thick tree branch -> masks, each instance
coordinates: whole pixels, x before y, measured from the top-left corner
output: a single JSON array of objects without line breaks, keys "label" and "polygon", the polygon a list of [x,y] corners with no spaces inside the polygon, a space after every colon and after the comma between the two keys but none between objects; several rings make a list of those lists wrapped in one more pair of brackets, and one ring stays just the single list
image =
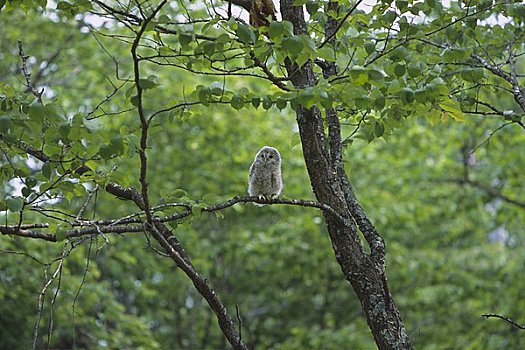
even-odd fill
[{"label": "thick tree branch", "polygon": [[163,0],[141,24],[141,27],[132,43],[131,52],[133,63],[134,79],[136,87],[137,97],[137,110],[140,118],[141,126],[141,134],[139,154],[140,160],[140,172],[139,181],[141,185],[141,190],[140,197],[135,191],[129,190],[119,191],[119,195],[130,196],[140,208],[142,203],[146,216],[145,229],[154,237],[176,264],[176,265],[182,269],[191,280],[198,291],[206,300],[216,315],[220,327],[223,333],[235,350],[236,349],[246,350],[246,346],[237,333],[231,317],[213,289],[207,283],[206,279],[202,278],[193,267],[189,258],[176,237],[172,235],[169,229],[161,223],[154,220],[149,201],[147,174],[147,154],[146,154],[148,139],[149,121],[145,115],[143,103],[143,90],[140,81],[140,60],[137,51],[139,44],[148,24],[156,15],[168,0]]},{"label": "thick tree branch", "polygon": [[[323,203],[308,200],[294,199],[262,199],[258,197],[248,197],[236,196],[227,201],[213,205],[193,209],[189,204],[179,203],[173,203],[173,206],[177,206],[185,208],[183,212],[163,217],[153,217],[154,223],[162,223],[179,220],[193,215],[193,210],[211,213],[226,209],[240,203],[252,203],[272,205],[286,205],[315,208],[319,209],[328,214],[332,215],[336,218],[344,225],[353,225],[352,221],[343,217],[331,207]],[[65,238],[74,238],[84,236],[111,233],[118,234],[144,232],[143,220],[138,217],[129,217],[107,220],[85,221],[78,221],[73,219],[70,223],[73,228],[64,232]],[[52,242],[57,242],[57,237],[55,233],[44,233],[35,230],[46,229],[51,226],[47,223],[35,223],[36,224],[4,225],[0,225],[0,233],[7,235],[14,235],[28,238],[41,239]],[[134,201],[138,206],[143,204],[139,191],[133,188],[125,188],[114,183],[111,183],[106,186],[106,190],[110,193],[120,198]],[[140,213],[131,215],[140,217]]]},{"label": "thick tree branch", "polygon": [[140,160],[140,172],[139,181],[141,185],[141,195],[143,203],[143,209],[145,212],[147,218],[147,222],[151,225],[153,221],[152,215],[149,203],[148,185],[147,178],[147,156],[146,152],[148,139],[149,124],[144,111],[143,100],[143,90],[140,79],[140,62],[137,50],[142,37],[148,25],[166,3],[168,0],[163,0],[152,12],[151,14],[142,21],[141,26],[131,46],[131,53],[133,61],[134,82],[137,94],[137,109],[141,124],[141,133],[139,154]]},{"label": "thick tree branch", "polygon": [[249,13],[252,5],[252,0],[231,0],[231,4],[232,3],[244,9]]}]

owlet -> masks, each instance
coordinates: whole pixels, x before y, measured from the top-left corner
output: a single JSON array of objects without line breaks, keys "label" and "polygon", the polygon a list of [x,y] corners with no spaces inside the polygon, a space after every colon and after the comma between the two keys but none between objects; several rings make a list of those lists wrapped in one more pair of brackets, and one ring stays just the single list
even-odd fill
[{"label": "owlet", "polygon": [[271,198],[276,197],[282,192],[281,163],[281,157],[279,152],[273,147],[266,146],[259,150],[249,170],[249,175],[248,194],[251,196],[257,196],[260,198]]}]

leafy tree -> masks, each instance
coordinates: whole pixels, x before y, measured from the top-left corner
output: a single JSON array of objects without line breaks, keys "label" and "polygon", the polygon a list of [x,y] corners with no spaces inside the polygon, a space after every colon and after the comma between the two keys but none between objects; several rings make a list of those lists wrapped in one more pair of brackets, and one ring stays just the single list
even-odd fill
[{"label": "leafy tree", "polygon": [[[477,334],[478,322],[469,311],[484,313],[483,301],[507,288],[486,282],[496,273],[504,280],[517,278],[522,257],[492,244],[481,244],[489,231],[512,234],[506,245],[520,245],[515,234],[523,225],[523,155],[517,151],[523,143],[525,92],[523,85],[523,29],[525,6],[513,1],[454,1],[447,5],[434,1],[380,1],[370,6],[360,2],[280,1],[277,13],[263,1],[235,0],[192,5],[183,1],[61,1],[46,8],[46,1],[1,1],[2,41],[0,139],[2,146],[3,209],[5,222],[0,231],[14,238],[3,243],[11,264],[0,277],[17,289],[1,289],[3,300],[14,303],[38,290],[37,309],[20,305],[24,312],[14,313],[12,304],[3,303],[2,316],[14,317],[24,332],[2,329],[5,334],[18,334],[36,347],[117,347],[158,348],[175,343],[182,348],[218,346],[279,348],[369,346],[372,339],[363,330],[367,325],[378,348],[443,347],[447,328],[422,336],[406,330],[419,329],[427,317],[418,309],[453,301],[454,308],[435,308],[434,321],[447,323],[453,311],[459,327],[473,328],[449,345],[520,346],[516,336],[485,339]],[[285,195],[291,198],[267,199],[244,197],[247,167],[256,150],[271,139],[285,159]],[[15,262],[28,258],[47,272],[41,286],[40,268],[28,270]],[[408,322],[406,328],[387,282],[387,273]],[[358,300],[339,282],[340,271],[353,288]],[[511,264],[488,260],[500,254],[507,254]],[[19,340],[2,336],[5,347],[15,347]],[[304,185],[309,179],[316,201],[296,199],[313,196]],[[240,204],[251,202],[272,204],[262,209]],[[303,158],[287,145],[300,143]],[[443,246],[450,250],[450,258],[435,252]],[[314,307],[305,310],[305,292]],[[59,243],[58,250],[37,240]],[[389,271],[386,267],[386,241],[389,245]],[[449,271],[453,265],[465,266],[465,271]],[[220,330],[210,326],[214,312]],[[308,207],[320,209],[324,220],[312,212]],[[272,256],[277,248],[286,256]],[[169,326],[181,320],[185,327]],[[168,259],[179,268],[173,272]]]}]

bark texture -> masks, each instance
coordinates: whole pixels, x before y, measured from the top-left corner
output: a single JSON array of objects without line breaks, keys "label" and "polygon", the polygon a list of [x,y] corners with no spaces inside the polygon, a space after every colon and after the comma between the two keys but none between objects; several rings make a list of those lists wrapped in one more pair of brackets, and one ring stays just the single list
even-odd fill
[{"label": "bark texture", "polygon": [[[360,301],[369,326],[379,349],[412,349],[406,330],[397,307],[390,294],[385,273],[385,243],[358,202],[342,164],[342,149],[339,120],[335,110],[327,110],[328,135],[326,135],[322,117],[319,109],[315,105],[312,109],[298,108],[296,114],[305,160],[314,194],[319,201],[328,205],[346,219],[344,223],[329,213],[324,213],[335,256],[346,279],[350,282]],[[317,84],[312,62],[308,62],[301,67],[290,61],[286,61],[286,69],[294,86],[300,90]],[[280,5],[282,18],[294,24],[294,34],[306,34],[306,24],[302,6],[293,6],[293,0],[281,0]],[[325,37],[335,40],[337,24],[334,19],[327,22]],[[326,63],[321,66],[326,77],[336,73],[336,64]],[[366,253],[359,238],[360,230],[370,248],[370,254]],[[337,3],[332,3],[328,6],[337,7]]]}]

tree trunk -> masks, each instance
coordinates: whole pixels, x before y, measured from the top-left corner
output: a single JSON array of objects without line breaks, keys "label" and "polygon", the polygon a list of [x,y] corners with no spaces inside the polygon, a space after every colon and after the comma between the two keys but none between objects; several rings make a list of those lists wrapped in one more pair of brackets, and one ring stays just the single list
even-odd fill
[{"label": "tree trunk", "polygon": [[[383,240],[358,203],[343,167],[341,157],[342,149],[339,120],[334,110],[327,110],[328,143],[321,114],[317,106],[307,110],[300,106],[296,113],[305,161],[314,193],[318,201],[327,204],[348,220],[344,222],[330,214],[324,213],[335,256],[346,279],[350,282],[360,301],[369,326],[379,349],[412,349],[409,339],[398,309],[389,291],[385,274],[385,246]],[[316,81],[311,61],[300,67],[287,59],[286,68],[294,87],[301,89],[314,86]],[[293,6],[293,0],[280,0],[282,19],[292,22],[294,26],[294,34],[306,34],[306,25],[302,6]],[[365,253],[359,237],[358,227],[370,247],[370,254]],[[335,70],[335,64],[327,69]]]}]

